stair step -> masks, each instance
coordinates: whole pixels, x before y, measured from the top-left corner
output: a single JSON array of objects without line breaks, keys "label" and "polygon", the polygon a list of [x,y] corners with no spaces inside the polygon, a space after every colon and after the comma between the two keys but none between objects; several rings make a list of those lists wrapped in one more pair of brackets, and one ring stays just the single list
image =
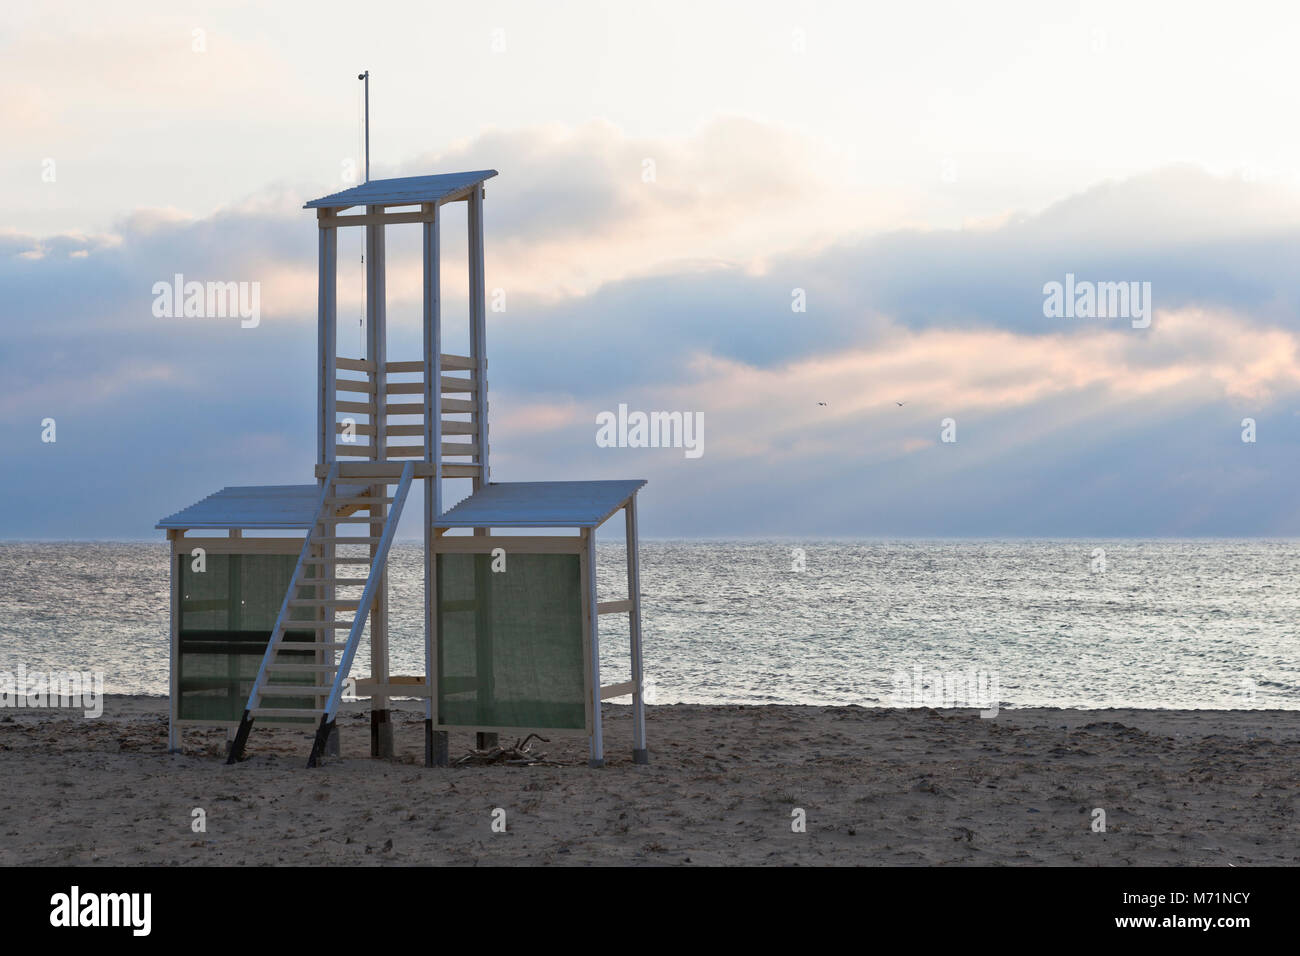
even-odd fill
[{"label": "stair step", "polygon": [[261,689],[261,695],[266,696],[318,696],[330,694],[333,689],[331,685],[308,685],[278,684],[266,684]]},{"label": "stair step", "polygon": [[[276,718],[308,724],[323,715],[331,715],[339,702],[337,695],[357,648],[356,638],[363,632],[369,612],[370,588],[382,578],[393,535],[415,473],[415,466],[407,461],[398,477],[382,474],[350,481],[340,478],[340,471],[356,465],[356,471],[365,471],[364,463],[330,464],[327,473],[327,486],[322,493],[322,504],[302,548],[302,554],[263,658],[248,713],[251,718]],[[249,728],[245,725],[234,739],[227,761],[235,764],[243,755]],[[263,704],[278,699],[319,704],[305,707],[268,707]],[[307,766],[317,766],[324,738],[317,734]],[[336,597],[335,588],[367,588],[360,596]],[[339,555],[338,550],[366,547],[365,555]],[[354,566],[345,572],[353,577],[339,577],[337,566]],[[290,620],[295,615],[328,619],[307,621]],[[389,498],[386,487],[396,485],[397,491]],[[351,612],[353,620],[333,619]],[[311,635],[308,641],[289,639]]]}]

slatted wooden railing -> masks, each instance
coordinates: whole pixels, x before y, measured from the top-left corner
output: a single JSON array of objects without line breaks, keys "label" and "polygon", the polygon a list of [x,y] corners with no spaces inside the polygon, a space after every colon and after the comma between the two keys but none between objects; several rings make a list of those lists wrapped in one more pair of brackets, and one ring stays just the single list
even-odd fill
[{"label": "slatted wooden railing", "polygon": [[[487,384],[479,381],[474,361],[466,356],[442,354],[440,383],[441,457],[460,469],[481,464],[482,436],[479,420],[486,405],[480,392]],[[423,361],[397,361],[385,363],[384,413],[385,460],[426,459],[425,437]],[[351,375],[337,378],[337,410],[345,419],[364,414],[366,422],[338,421],[335,426],[336,435],[355,437],[352,442],[342,438],[335,444],[335,458],[375,460],[374,426],[376,403],[375,364],[369,360],[337,358],[338,369]],[[405,380],[395,381],[393,376],[400,376]]]}]

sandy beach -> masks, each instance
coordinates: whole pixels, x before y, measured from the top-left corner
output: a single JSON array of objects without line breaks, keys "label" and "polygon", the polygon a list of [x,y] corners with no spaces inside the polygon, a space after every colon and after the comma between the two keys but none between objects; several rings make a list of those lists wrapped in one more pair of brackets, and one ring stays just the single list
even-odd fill
[{"label": "sandy beach", "polygon": [[[299,864],[494,865],[572,864],[951,865],[1294,865],[1300,861],[1299,787],[1300,711],[1008,710],[989,720],[969,711],[887,710],[852,707],[678,705],[649,707],[650,767],[631,763],[629,708],[606,704],[607,767],[587,769],[585,738],[557,738],[536,748],[548,754],[546,766],[424,769],[422,712],[406,702],[394,713],[396,758],[369,760],[369,728],[362,704],[349,704],[341,716],[341,757],[306,771],[307,733],[257,728],[244,764],[225,767],[223,731],[187,731],[184,754],[166,753],[166,702],[161,698],[109,697],[101,719],[19,709],[0,712],[0,864],[257,865]],[[452,735],[453,759],[471,746],[470,734]],[[1106,832],[1093,832],[1094,808],[1105,810]],[[495,809],[505,810],[505,833],[492,831]],[[196,807],[206,816],[206,833],[191,829]],[[806,815],[806,832],[793,832],[797,808]]]}]

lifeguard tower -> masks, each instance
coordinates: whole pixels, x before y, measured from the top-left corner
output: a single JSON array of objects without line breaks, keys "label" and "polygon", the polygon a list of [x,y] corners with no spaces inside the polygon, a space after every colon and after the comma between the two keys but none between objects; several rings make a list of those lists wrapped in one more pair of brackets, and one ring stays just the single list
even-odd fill
[{"label": "lifeguard tower", "polygon": [[[633,710],[633,759],[646,764],[636,497],[644,480],[495,483],[490,473],[483,228],[484,185],[495,169],[372,181],[305,204],[316,211],[319,238],[317,463],[314,484],[226,488],[159,522],[172,544],[171,747],[179,750],[184,726],[226,726],[232,737],[228,762],[243,759],[254,724],[315,729],[308,766],[337,751],[336,714],[368,621],[370,675],[356,682],[356,695],[371,698],[371,756],[392,756],[391,698],[425,699],[425,764],[447,766],[451,731],[493,734],[568,733],[589,736],[591,766],[604,764],[601,701],[631,695]],[[414,483],[424,490],[424,675],[390,674],[387,562],[400,516]],[[422,229],[423,355],[389,360],[386,334],[385,229],[410,224]],[[442,352],[440,228],[445,208],[461,201],[468,205],[469,355]],[[338,233],[349,226],[365,229],[366,338],[363,359],[339,357],[337,294]],[[622,511],[627,547],[627,597],[597,600],[595,531]],[[601,684],[599,620],[605,615],[627,615],[632,671],[625,682]],[[444,511],[444,481],[469,478],[472,494]]]}]

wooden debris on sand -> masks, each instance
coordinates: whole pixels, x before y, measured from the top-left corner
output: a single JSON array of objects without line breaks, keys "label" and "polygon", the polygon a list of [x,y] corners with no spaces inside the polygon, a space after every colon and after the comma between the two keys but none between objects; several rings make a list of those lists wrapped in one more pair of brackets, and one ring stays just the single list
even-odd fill
[{"label": "wooden debris on sand", "polygon": [[481,750],[471,749],[463,756],[454,762],[454,766],[480,766],[500,764],[515,766],[529,766],[541,763],[545,760],[545,754],[532,752],[530,743],[534,738],[545,743],[549,743],[549,739],[533,733],[509,746],[495,746]]}]

